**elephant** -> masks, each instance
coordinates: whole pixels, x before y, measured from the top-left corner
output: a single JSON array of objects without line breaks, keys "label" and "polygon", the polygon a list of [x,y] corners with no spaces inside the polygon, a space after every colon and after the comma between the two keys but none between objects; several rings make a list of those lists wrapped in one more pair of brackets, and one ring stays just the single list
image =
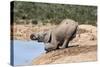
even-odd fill
[{"label": "elephant", "polygon": [[31,40],[37,40],[39,42],[44,42],[45,44],[45,50],[48,52],[53,51],[51,50],[62,49],[67,48],[70,41],[73,40],[74,37],[75,39],[78,28],[78,22],[73,21],[75,20],[67,19],[66,19],[64,20],[58,25],[54,28],[50,30],[44,32],[34,33],[31,34],[30,37]]}]

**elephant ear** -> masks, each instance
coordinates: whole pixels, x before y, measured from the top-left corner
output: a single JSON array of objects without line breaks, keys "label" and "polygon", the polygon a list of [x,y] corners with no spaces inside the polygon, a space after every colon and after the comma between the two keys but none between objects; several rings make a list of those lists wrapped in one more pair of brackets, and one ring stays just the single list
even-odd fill
[{"label": "elephant ear", "polygon": [[46,32],[44,34],[44,41],[45,43],[49,43],[51,40],[52,35],[50,31]]}]

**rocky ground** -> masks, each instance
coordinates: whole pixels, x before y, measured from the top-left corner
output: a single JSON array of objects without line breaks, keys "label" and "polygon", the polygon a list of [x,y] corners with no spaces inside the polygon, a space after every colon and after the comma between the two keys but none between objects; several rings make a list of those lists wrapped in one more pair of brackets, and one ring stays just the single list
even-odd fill
[{"label": "rocky ground", "polygon": [[[79,25],[79,34],[76,35],[76,39],[75,37],[70,43],[68,48],[64,49],[63,49],[52,51],[48,53],[46,53],[39,57],[34,60],[33,59],[33,64],[51,64],[64,63],[77,62],[92,61],[96,61],[97,59],[97,28],[95,26],[89,25]],[[28,40],[30,39],[29,37],[32,32],[34,32],[45,31],[53,28],[54,26],[55,28],[55,25],[51,25],[49,24],[45,26],[37,25],[38,26],[32,25],[14,25],[13,27],[13,31],[14,39]]]}]

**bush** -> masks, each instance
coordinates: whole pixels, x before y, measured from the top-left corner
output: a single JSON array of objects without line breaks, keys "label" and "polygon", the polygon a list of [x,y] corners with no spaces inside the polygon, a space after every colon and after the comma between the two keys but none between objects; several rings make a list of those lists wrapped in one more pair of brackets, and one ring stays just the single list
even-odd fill
[{"label": "bush", "polygon": [[[14,21],[15,21],[18,19],[30,20],[33,19],[39,21],[37,20],[45,21],[42,23],[46,24],[44,23],[49,23],[47,22],[49,21],[45,22],[47,20],[51,21],[51,23],[57,24],[61,22],[61,20],[66,19],[64,18],[69,18],[74,20],[78,22],[79,22],[79,24],[85,23],[86,25],[87,23],[86,24],[87,21],[89,25],[90,24],[96,25],[97,19],[97,7],[95,6],[88,6],[78,5],[74,5],[58,4],[42,3],[30,2],[16,1],[12,2],[14,3],[14,9],[12,11],[14,15]],[[32,22],[33,24],[36,22]],[[18,22],[14,22],[16,23]]]}]

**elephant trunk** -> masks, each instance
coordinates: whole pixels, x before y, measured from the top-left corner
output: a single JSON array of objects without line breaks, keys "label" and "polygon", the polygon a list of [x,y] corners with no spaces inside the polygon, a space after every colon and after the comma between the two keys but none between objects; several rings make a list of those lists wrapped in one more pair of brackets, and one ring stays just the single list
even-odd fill
[{"label": "elephant trunk", "polygon": [[37,40],[38,38],[33,34],[31,34],[30,37],[31,40]]}]

